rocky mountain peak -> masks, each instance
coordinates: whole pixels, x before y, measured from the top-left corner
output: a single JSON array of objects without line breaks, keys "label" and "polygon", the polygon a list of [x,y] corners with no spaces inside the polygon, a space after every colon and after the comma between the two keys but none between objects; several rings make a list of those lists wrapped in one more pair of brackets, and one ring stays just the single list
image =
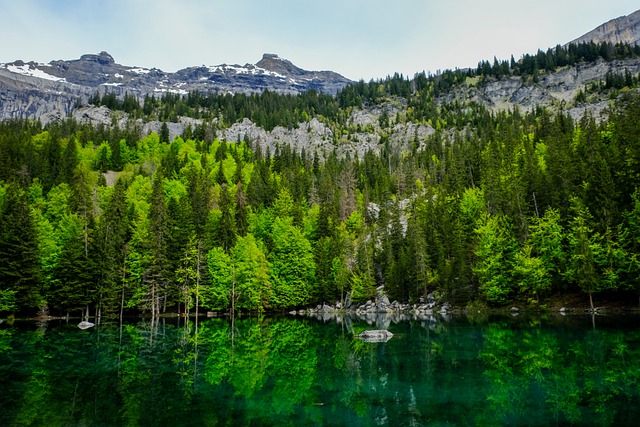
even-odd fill
[{"label": "rocky mountain peak", "polygon": [[594,42],[599,44],[606,42],[613,44],[621,43],[633,45],[640,44],[640,10],[629,15],[610,20],[584,35],[570,42],[570,44],[574,44]]},{"label": "rocky mountain peak", "polygon": [[274,72],[285,75],[301,75],[305,71],[295,65],[287,60],[279,57],[277,54],[265,53],[260,61],[255,66]]},{"label": "rocky mountain peak", "polygon": [[105,51],[103,51],[96,55],[94,54],[85,54],[80,57],[80,61],[94,62],[98,63],[102,65],[108,65],[115,64],[115,60],[110,54]]}]

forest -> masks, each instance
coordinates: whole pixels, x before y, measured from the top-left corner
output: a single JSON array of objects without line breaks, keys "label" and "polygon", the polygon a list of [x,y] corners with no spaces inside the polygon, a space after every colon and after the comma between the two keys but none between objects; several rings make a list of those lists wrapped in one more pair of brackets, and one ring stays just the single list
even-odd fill
[{"label": "forest", "polygon": [[[593,308],[602,294],[637,307],[640,295],[640,101],[637,76],[607,77],[597,89],[615,91],[605,120],[587,114],[576,120],[565,110],[541,108],[495,112],[475,103],[444,105],[435,100],[447,73],[437,76],[394,77],[370,83],[358,82],[333,97],[313,92],[285,96],[268,92],[258,95],[167,95],[138,102],[134,97],[96,96],[90,102],[133,113],[127,127],[82,124],[72,119],[43,125],[35,120],[13,120],[0,123],[0,313],[121,316],[125,314],[207,311],[272,312],[340,301],[367,301],[381,284],[391,300],[416,303],[430,293],[458,307],[480,304],[498,307],[515,303],[541,308],[553,295],[578,294]],[[333,129],[335,148],[355,130],[348,120],[356,109],[399,99],[407,100],[408,110],[394,117],[380,117],[381,148],[357,158],[337,155],[337,151],[296,151],[284,144],[271,152],[250,139],[227,141],[217,137],[217,131],[247,116],[268,130],[276,126],[294,127],[314,116]],[[190,111],[203,122],[170,141],[165,131],[143,135],[136,119],[169,121]],[[391,145],[386,137],[397,123],[431,124],[436,132],[424,140],[412,139],[405,148]],[[522,73],[528,62],[522,60],[508,71]],[[550,54],[557,63],[559,49],[538,55],[540,62]]]}]

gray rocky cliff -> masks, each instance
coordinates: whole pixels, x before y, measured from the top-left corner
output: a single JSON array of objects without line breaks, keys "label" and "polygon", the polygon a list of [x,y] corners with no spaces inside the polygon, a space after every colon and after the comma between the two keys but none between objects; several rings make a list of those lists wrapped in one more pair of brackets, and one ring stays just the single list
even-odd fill
[{"label": "gray rocky cliff", "polygon": [[606,42],[613,44],[620,43],[634,45],[640,43],[640,9],[632,14],[613,19],[599,26],[593,30],[578,38],[570,42],[576,44],[594,42],[599,44]]},{"label": "gray rocky cliff", "polygon": [[575,101],[579,92],[588,88],[591,84],[605,81],[607,73],[622,74],[627,71],[636,77],[640,72],[640,59],[607,61],[601,60],[591,63],[580,63],[572,67],[565,67],[554,72],[541,74],[536,81],[518,76],[513,76],[501,79],[488,79],[484,82],[467,83],[456,87],[446,95],[439,99],[439,103],[449,103],[455,101],[463,102],[474,101],[495,111],[512,109],[516,107],[522,110],[530,110],[536,106],[562,107],[571,111],[576,110],[581,116],[585,109],[591,110],[597,117],[601,112],[603,106],[608,104],[595,100],[587,105],[577,105]]}]

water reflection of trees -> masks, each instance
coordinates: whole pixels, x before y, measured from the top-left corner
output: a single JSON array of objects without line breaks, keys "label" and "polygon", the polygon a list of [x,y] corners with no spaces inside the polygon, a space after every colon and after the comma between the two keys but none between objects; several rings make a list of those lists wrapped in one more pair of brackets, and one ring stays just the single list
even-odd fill
[{"label": "water reflection of trees", "polygon": [[485,364],[484,376],[488,379],[487,392],[487,404],[478,419],[481,424],[504,424],[541,425],[553,420],[560,424],[571,423],[602,425],[627,425],[635,423],[640,411],[638,404],[638,388],[640,384],[639,353],[640,332],[636,330],[570,329],[548,328],[538,322],[521,329],[508,323],[493,323],[485,330],[485,343],[479,357]]},{"label": "water reflection of trees", "polygon": [[450,424],[461,425],[630,424],[637,420],[640,377],[640,331],[602,324],[606,319],[597,319],[595,330],[588,318],[569,318],[560,320],[453,318],[432,317],[407,321],[402,319],[383,322],[395,335],[388,343],[367,343],[353,338],[360,330],[381,324],[360,319],[325,320],[252,318],[239,320],[213,319],[201,323],[158,320],[122,325],[103,325],[83,332],[71,325],[51,325],[47,328],[0,328],[0,424],[5,425],[298,425],[419,425]]}]

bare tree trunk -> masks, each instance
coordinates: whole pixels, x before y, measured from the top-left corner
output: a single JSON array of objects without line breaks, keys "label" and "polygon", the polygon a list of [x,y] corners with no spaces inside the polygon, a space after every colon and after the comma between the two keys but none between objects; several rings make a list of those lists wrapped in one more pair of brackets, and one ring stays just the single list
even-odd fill
[{"label": "bare tree trunk", "polygon": [[235,266],[232,262],[232,301],[231,312],[232,318],[235,317],[235,289],[236,283],[235,270]]},{"label": "bare tree trunk", "polygon": [[151,294],[151,304],[152,319],[155,318],[156,314],[156,301],[155,288],[155,284],[152,285]]},{"label": "bare tree trunk", "polygon": [[200,242],[198,242],[197,247],[197,259],[196,282],[196,286],[195,309],[195,325],[194,348],[194,385],[197,378],[197,370],[198,348],[198,332],[199,298],[200,272]]},{"label": "bare tree trunk", "polygon": [[123,317],[124,302],[125,292],[124,284],[123,283],[121,295],[120,310],[120,319],[124,318]]},{"label": "bare tree trunk", "polygon": [[198,242],[197,247],[197,255],[196,278],[196,299],[195,304],[196,326],[196,334],[197,332],[197,326],[199,310],[199,297],[200,275],[200,242]]},{"label": "bare tree trunk", "polygon": [[122,276],[122,283],[121,281],[122,287],[121,297],[120,308],[120,318],[122,323],[124,305],[125,293],[125,287],[126,265],[126,244],[125,246],[125,254],[123,263]]}]

